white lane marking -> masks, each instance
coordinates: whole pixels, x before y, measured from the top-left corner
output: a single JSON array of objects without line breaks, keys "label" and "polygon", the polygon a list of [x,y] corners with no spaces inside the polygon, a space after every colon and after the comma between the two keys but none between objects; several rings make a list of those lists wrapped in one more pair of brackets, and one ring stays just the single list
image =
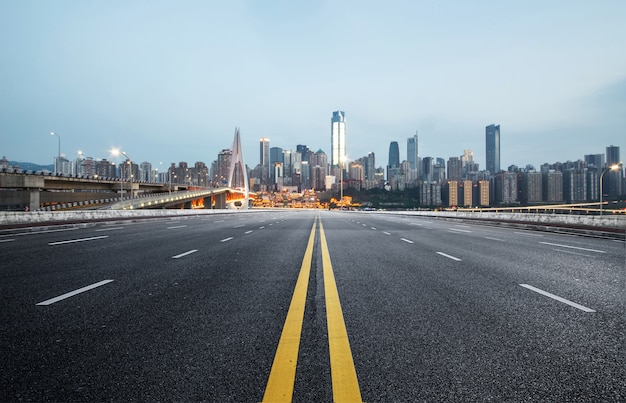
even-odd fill
[{"label": "white lane marking", "polygon": [[262,226],[260,227],[259,228],[259,229],[263,229],[266,227]]},{"label": "white lane marking", "polygon": [[246,226],[242,224],[241,225],[237,225],[232,228],[240,228]]},{"label": "white lane marking", "polygon": [[225,221],[223,220],[217,220],[219,221],[214,221],[214,223],[222,223]]},{"label": "white lane marking", "polygon": [[46,233],[60,232],[67,231],[71,231],[79,229],[78,227],[74,227],[72,228],[56,229],[50,230],[46,230],[29,232],[10,234],[4,234],[0,235],[0,237],[18,236],[33,235],[41,234]]},{"label": "white lane marking", "polygon": [[363,227],[368,226],[366,224],[362,224],[362,226],[365,226]]},{"label": "white lane marking", "polygon": [[246,231],[245,234],[249,234],[253,232],[252,230],[248,230],[250,231]]},{"label": "white lane marking", "polygon": [[587,257],[591,258],[594,257],[594,256],[582,253],[580,253],[572,251],[560,249],[552,248],[552,250],[562,253],[572,254],[575,255]]},{"label": "white lane marking", "polygon": [[525,235],[528,236],[542,237],[545,235],[540,234],[536,234],[527,232],[512,232],[515,234]]},{"label": "white lane marking", "polygon": [[461,259],[447,254],[442,252],[435,252],[438,254],[447,258],[457,261],[461,261]]},{"label": "white lane marking", "polygon": [[419,223],[409,223],[409,225],[418,226],[423,226],[423,224]]},{"label": "white lane marking", "polygon": [[269,226],[272,226],[273,224],[274,223],[270,223]]},{"label": "white lane marking", "polygon": [[553,243],[547,242],[540,242],[538,243],[552,246],[556,246],[566,248],[574,249],[592,252],[601,253],[608,253],[605,251],[600,250],[585,248],[567,245]]},{"label": "white lane marking", "polygon": [[96,237],[84,238],[79,239],[63,241],[53,242],[48,243],[48,245],[52,246],[57,245],[73,243],[88,241],[101,239],[108,238],[108,236],[100,236]]},{"label": "white lane marking", "polygon": [[388,232],[384,231],[382,232],[387,235],[392,235]]},{"label": "white lane marking", "polygon": [[177,255],[171,257],[174,259],[176,259],[189,255],[198,251],[197,249],[193,249],[193,250],[188,251],[184,253]]},{"label": "white lane marking", "polygon": [[6,242],[10,242],[16,240],[14,239],[3,239],[5,240],[0,240],[0,243]]},{"label": "white lane marking", "polygon": [[119,230],[124,229],[124,227],[114,227],[110,228],[106,228],[100,229],[95,230],[95,232],[102,232],[106,231]]},{"label": "white lane marking", "polygon": [[461,228],[470,228],[470,226],[468,225],[456,225],[456,227]]},{"label": "white lane marking", "polygon": [[453,228],[449,228],[448,231],[457,232],[467,233],[471,233],[473,231],[468,230]]},{"label": "white lane marking", "polygon": [[187,226],[188,225],[179,225],[175,226],[167,227],[168,231],[170,229],[174,229],[183,228]]},{"label": "white lane marking", "polygon": [[43,306],[52,304],[62,300],[84,292],[96,288],[114,281],[115,280],[104,280],[99,282],[67,293],[45,301],[35,304]]},{"label": "white lane marking", "polygon": [[412,244],[414,243],[413,241],[403,238],[401,238],[402,241]]},{"label": "white lane marking", "polygon": [[219,242],[225,242],[229,241],[233,239],[233,237],[229,237],[224,239],[223,239]]},{"label": "white lane marking", "polygon": [[527,284],[518,284],[521,286],[535,292],[571,306],[586,312],[596,312],[595,310],[588,308],[584,306],[568,300],[540,289]]},{"label": "white lane marking", "polygon": [[376,227],[371,227],[372,230],[376,230]]},{"label": "white lane marking", "polygon": [[485,237],[483,238],[495,241],[506,242],[502,239],[501,239],[490,237]]}]

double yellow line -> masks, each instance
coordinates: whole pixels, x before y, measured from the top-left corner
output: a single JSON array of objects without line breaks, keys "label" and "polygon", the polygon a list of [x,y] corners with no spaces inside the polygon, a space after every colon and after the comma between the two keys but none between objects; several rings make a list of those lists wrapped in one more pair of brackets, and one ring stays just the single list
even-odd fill
[{"label": "double yellow line", "polygon": [[313,225],[294,291],[263,398],[264,403],[272,403],[291,402],[294,388],[297,362],[301,335],[316,232],[316,227],[319,221],[319,228],[322,258],[328,334],[333,398],[334,402],[362,402],[356,373],[350,347],[326,240],[321,220],[317,218]]}]

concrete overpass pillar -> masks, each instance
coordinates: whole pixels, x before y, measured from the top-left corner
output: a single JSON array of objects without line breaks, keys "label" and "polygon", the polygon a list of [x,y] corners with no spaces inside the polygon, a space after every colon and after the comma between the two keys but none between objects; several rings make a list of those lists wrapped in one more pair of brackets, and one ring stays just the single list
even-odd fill
[{"label": "concrete overpass pillar", "polygon": [[40,208],[40,190],[38,189],[29,189],[29,204],[28,204],[30,211],[36,210]]},{"label": "concrete overpass pillar", "polygon": [[226,209],[226,194],[224,193],[219,193],[221,194],[216,194],[212,196],[212,202],[211,204],[213,209]]}]

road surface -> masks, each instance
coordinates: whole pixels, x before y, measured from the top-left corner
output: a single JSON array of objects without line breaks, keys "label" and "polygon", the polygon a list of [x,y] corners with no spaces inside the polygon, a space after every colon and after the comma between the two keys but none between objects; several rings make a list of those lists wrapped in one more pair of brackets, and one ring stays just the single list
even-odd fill
[{"label": "road surface", "polygon": [[1,401],[172,401],[249,402],[274,401],[315,402],[348,401],[381,402],[446,401],[626,401],[626,275],[624,242],[478,225],[421,217],[407,217],[372,213],[286,210],[104,223],[70,227],[50,227],[42,232],[0,232]]}]

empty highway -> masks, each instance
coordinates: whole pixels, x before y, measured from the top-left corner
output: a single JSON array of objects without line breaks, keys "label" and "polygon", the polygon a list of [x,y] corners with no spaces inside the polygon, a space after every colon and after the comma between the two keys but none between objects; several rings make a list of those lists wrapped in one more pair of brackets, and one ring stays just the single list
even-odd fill
[{"label": "empty highway", "polygon": [[449,220],[373,213],[287,210],[205,215],[56,227],[34,232],[17,230],[0,232],[0,294],[1,401],[171,401],[258,402],[573,401],[626,401],[626,261],[624,240],[609,240],[464,223]]}]

